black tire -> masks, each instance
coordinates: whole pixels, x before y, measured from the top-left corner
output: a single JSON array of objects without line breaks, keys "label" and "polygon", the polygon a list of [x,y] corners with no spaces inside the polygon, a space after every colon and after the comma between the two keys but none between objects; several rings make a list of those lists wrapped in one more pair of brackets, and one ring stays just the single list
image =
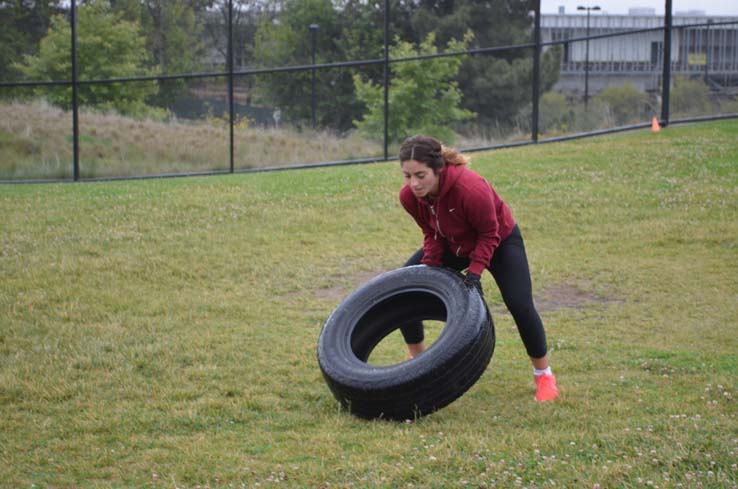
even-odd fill
[{"label": "black tire", "polygon": [[[470,291],[463,283],[463,276],[450,269],[422,266],[403,267],[377,276],[353,292],[338,306],[325,323],[318,340],[318,361],[325,380],[336,399],[350,412],[362,418],[412,419],[429,414],[453,402],[471,387],[487,368],[493,354],[495,343],[494,325],[483,298],[474,290]],[[447,322],[441,334],[426,352],[412,360],[389,366],[376,366],[366,363],[371,352],[382,339],[403,325],[417,320],[435,320]]]}]

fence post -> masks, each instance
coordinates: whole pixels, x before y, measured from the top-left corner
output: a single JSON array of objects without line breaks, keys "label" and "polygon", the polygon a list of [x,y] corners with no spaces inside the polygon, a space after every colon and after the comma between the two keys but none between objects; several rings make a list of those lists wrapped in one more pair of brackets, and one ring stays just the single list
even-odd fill
[{"label": "fence post", "polygon": [[389,118],[389,18],[390,14],[389,9],[389,0],[384,0],[384,70],[383,74],[384,94],[384,138],[383,142],[384,148],[384,160],[388,160],[389,128],[388,130]]},{"label": "fence post", "polygon": [[535,17],[534,22],[534,50],[533,57],[532,113],[532,142],[538,143],[539,123],[539,106],[540,84],[540,65],[541,43],[541,24],[540,20],[541,10],[541,5],[540,0],[536,0],[534,13]]},{"label": "fence post", "polygon": [[228,39],[227,54],[228,58],[227,62],[228,68],[228,93],[230,130],[229,139],[229,157],[230,173],[234,173],[234,78],[233,55],[233,0],[228,0]]},{"label": "fence post", "polygon": [[316,61],[316,40],[319,29],[319,25],[314,23],[309,25],[310,36],[311,40],[311,62],[312,66],[311,73],[311,126],[314,130],[316,127],[316,71],[315,67]]},{"label": "fence post", "polygon": [[671,50],[672,18],[672,0],[665,0],[664,35],[662,87],[662,103],[661,126],[666,127],[669,122],[670,106]]},{"label": "fence post", "polygon": [[79,159],[79,116],[78,105],[79,105],[78,94],[77,35],[76,29],[77,25],[76,12],[76,0],[72,0],[70,13],[71,33],[71,61],[72,71],[71,75],[72,81],[72,103],[73,125],[73,177],[74,181],[78,181],[80,176]]}]

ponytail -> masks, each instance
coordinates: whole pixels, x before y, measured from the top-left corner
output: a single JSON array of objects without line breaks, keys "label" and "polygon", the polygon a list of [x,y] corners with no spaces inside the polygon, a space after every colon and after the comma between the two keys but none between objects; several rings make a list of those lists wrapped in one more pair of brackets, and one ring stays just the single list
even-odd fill
[{"label": "ponytail", "polygon": [[446,165],[461,166],[465,166],[470,164],[470,158],[453,148],[442,145],[441,148],[441,154],[443,158]]}]

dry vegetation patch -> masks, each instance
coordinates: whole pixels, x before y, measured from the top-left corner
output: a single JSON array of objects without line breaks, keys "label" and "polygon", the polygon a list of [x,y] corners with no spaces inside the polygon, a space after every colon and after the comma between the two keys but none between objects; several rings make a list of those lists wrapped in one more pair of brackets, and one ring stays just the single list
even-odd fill
[{"label": "dry vegetation patch", "polygon": [[578,308],[593,304],[602,304],[600,305],[623,303],[622,299],[611,296],[604,296],[594,292],[586,287],[569,282],[563,282],[546,288],[536,301],[536,306],[540,312],[550,312],[566,308]]},{"label": "dry vegetation patch", "polygon": [[[80,136],[80,169],[82,178],[218,171],[229,169],[229,152],[230,130],[226,119],[188,120],[173,118],[167,121],[131,118],[112,112],[100,112],[81,109],[79,118]],[[0,179],[47,178],[70,178],[73,172],[72,137],[72,114],[42,101],[32,102],[13,102],[0,104]],[[330,161],[338,161],[382,156],[382,144],[367,140],[354,133],[339,135],[330,132],[291,128],[262,128],[239,124],[234,127],[234,168],[242,169],[288,166]]]}]

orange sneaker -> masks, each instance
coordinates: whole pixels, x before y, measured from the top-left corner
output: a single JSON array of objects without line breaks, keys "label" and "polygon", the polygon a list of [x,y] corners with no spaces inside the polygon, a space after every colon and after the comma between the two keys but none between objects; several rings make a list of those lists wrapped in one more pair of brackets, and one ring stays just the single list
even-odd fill
[{"label": "orange sneaker", "polygon": [[558,397],[558,390],[556,384],[556,379],[554,375],[541,374],[543,375],[533,376],[536,384],[536,392],[535,399],[540,402],[553,400]]}]

